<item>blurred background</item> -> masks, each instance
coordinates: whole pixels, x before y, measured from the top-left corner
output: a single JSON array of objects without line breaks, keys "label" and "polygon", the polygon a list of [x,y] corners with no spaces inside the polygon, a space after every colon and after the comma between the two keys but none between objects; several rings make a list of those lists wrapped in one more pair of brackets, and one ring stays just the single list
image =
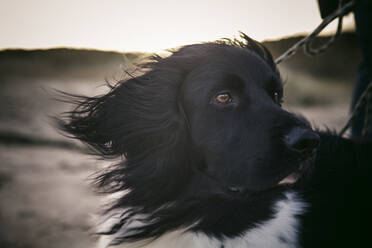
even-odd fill
[{"label": "blurred background", "polygon": [[[125,77],[125,70],[151,53],[162,53],[167,49],[198,42],[213,41],[224,37],[233,38],[241,31],[265,44],[276,58],[305,35],[312,31],[321,21],[316,0],[284,0],[278,1],[262,0],[164,1],[91,0],[87,1],[1,0],[0,15],[0,248],[40,248],[91,247],[96,238],[92,233],[92,215],[98,211],[101,199],[93,192],[89,177],[107,163],[83,154],[84,146],[78,142],[64,137],[56,130],[50,117],[72,109],[69,104],[55,100],[55,89],[77,94],[94,95],[106,92],[105,81],[113,83]],[[279,65],[285,84],[284,108],[306,116],[315,127],[339,130],[347,121],[352,91],[360,56],[352,13],[345,18],[344,31],[339,40],[323,54],[316,57],[307,57],[302,51]],[[316,42],[322,44],[335,29],[333,22]]]}]

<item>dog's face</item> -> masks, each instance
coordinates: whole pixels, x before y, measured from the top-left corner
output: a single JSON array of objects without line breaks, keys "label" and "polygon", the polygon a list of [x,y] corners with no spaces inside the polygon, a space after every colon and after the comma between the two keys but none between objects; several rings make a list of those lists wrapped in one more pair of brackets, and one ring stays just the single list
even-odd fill
[{"label": "dog's face", "polygon": [[[306,123],[281,108],[281,100],[283,91],[281,80],[277,72],[273,70],[263,58],[250,51],[241,51],[237,50],[222,51],[217,55],[208,57],[208,61],[189,72],[185,80],[182,95],[182,101],[188,121],[193,144],[200,153],[202,158],[202,168],[206,174],[217,181],[222,186],[236,193],[241,193],[259,191],[274,187],[282,180],[292,173],[296,172],[317,146],[317,135],[311,131]],[[296,145],[290,144],[291,139],[296,141]],[[295,130],[301,130],[299,134]]]},{"label": "dog's face", "polygon": [[[281,79],[270,54],[262,45],[245,36],[246,42],[209,43],[185,46],[166,58],[156,58],[156,61],[147,65],[151,69],[142,75],[121,82],[106,95],[79,99],[77,108],[68,114],[69,122],[61,122],[62,129],[97,149],[101,155],[113,157],[125,156],[126,160],[106,171],[98,178],[98,185],[108,192],[128,192],[109,209],[127,209],[127,216],[147,216],[134,235],[123,235],[118,242],[158,236],[174,228],[192,226],[196,229],[215,235],[236,235],[271,213],[271,206],[285,183],[293,183],[319,143],[319,137],[310,128],[306,122],[282,109],[280,105],[283,92]],[[123,217],[122,221],[107,233],[114,233],[124,226],[128,217]],[[216,226],[214,222],[225,219],[226,226]]]}]

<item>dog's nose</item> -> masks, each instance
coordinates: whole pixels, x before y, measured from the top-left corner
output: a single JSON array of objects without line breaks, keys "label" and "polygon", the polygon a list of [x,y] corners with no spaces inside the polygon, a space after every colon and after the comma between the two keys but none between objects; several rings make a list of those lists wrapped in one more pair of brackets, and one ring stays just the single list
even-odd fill
[{"label": "dog's nose", "polygon": [[319,145],[320,143],[320,138],[318,134],[309,129],[305,128],[293,128],[285,138],[285,142],[289,149],[298,153],[305,156],[311,155]]}]

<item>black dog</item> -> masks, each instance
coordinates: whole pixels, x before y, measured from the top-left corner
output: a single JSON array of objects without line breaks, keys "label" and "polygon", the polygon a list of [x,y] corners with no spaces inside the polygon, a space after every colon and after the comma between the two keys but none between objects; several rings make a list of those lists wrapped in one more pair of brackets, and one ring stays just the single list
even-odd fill
[{"label": "black dog", "polygon": [[[357,167],[368,163],[367,152],[372,150],[370,145],[356,145],[349,141],[330,134],[313,131],[305,120],[290,113],[281,108],[281,100],[283,92],[281,78],[270,53],[264,46],[242,34],[242,40],[225,40],[217,42],[185,46],[165,58],[155,57],[153,62],[146,64],[144,74],[121,82],[105,95],[96,97],[80,97],[78,107],[71,112],[67,121],[60,121],[62,129],[95,148],[104,157],[125,157],[125,160],[105,171],[98,178],[98,186],[108,193],[122,193],[106,212],[100,233],[105,234],[101,246],[121,244],[124,248],[141,245],[152,247],[229,247],[233,248],[304,247],[334,247],[338,245],[356,245],[360,240],[360,219],[357,214],[360,201],[356,193],[369,189],[354,181],[362,174],[368,175],[368,167]],[[320,142],[320,147],[315,163],[314,158]]]}]

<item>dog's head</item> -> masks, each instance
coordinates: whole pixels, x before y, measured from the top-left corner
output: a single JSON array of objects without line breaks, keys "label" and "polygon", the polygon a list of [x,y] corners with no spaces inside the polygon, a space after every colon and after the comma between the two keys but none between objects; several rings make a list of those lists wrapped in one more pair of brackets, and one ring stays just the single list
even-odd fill
[{"label": "dog's head", "polygon": [[[281,101],[283,92],[281,79],[268,49],[243,34],[243,41],[231,40],[185,46],[165,58],[156,57],[154,61],[146,65],[147,71],[142,75],[121,82],[106,95],[83,99],[66,122],[61,123],[64,130],[94,147],[103,155],[111,157],[125,156],[126,160],[120,163],[99,177],[99,185],[110,192],[129,191],[112,208],[124,208],[133,214],[146,214],[148,223],[126,239],[156,236],[172,228],[192,226],[203,230],[203,226],[213,225],[213,218],[208,222],[208,212],[204,204],[215,204],[214,209],[220,208],[220,215],[226,214],[231,207],[247,212],[261,202],[269,202],[264,195],[274,199],[273,192],[280,192],[283,183],[292,183],[319,143],[319,139],[306,122],[281,108]],[[228,235],[228,229],[212,233]],[[253,221],[257,218],[250,216],[245,222]],[[263,210],[270,211],[268,206],[263,206]]]}]

